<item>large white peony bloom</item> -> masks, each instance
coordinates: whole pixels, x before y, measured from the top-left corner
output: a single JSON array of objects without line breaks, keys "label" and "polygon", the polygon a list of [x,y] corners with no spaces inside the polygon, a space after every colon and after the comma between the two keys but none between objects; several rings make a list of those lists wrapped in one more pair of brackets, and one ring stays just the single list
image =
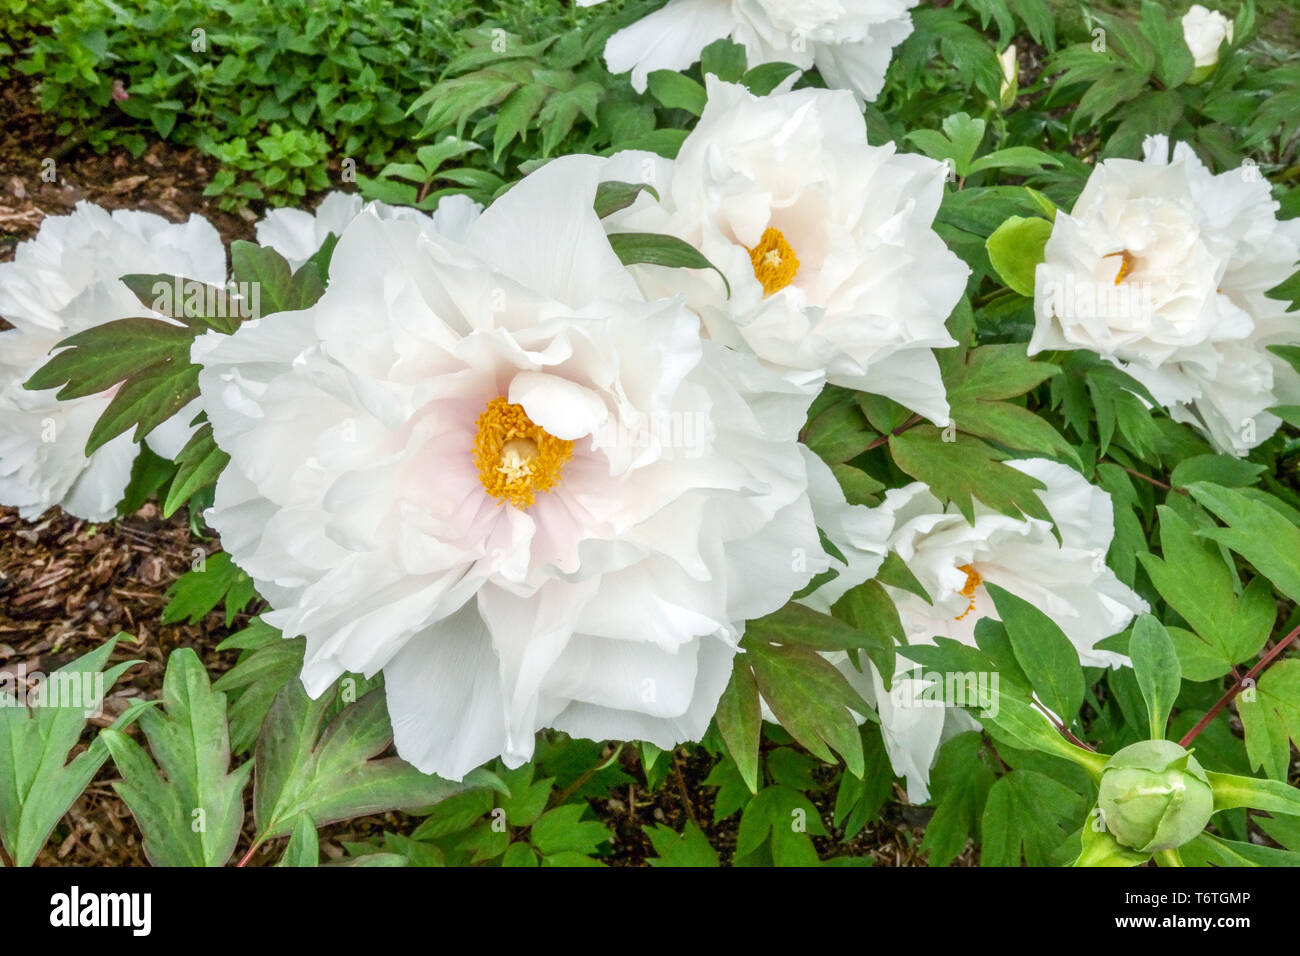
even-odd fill
[{"label": "large white peony bloom", "polygon": [[[664,7],[614,34],[607,43],[604,56],[612,73],[631,71],[632,87],[644,93],[649,73],[661,69],[681,71],[691,66],[710,43],[728,37],[745,47],[749,68],[768,62],[786,62],[805,70],[816,67],[829,87],[849,90],[860,100],[872,101],[880,92],[893,51],[914,29],[909,12],[920,0],[671,0]],[[592,6],[604,0],[578,0],[581,6]]]},{"label": "large white peony bloom", "polygon": [[862,117],[848,93],[809,89],[756,98],[742,87],[708,78],[708,107],[673,162],[648,153],[625,152],[612,157],[604,178],[649,183],[658,191],[660,202],[647,193],[606,220],[609,231],[671,233],[698,248],[730,280],[730,298],[716,273],[634,265],[632,272],[649,297],[683,294],[715,341],[754,353],[767,365],[801,386],[818,390],[825,381],[889,397],[943,425],[949,408],[933,349],[955,345],[944,323],[964,291],[969,271],[931,227],[942,196],[947,167],[928,158],[868,144]]},{"label": "large white peony bloom", "polygon": [[[899,555],[932,599],[933,604],[908,591],[886,587],[894,600],[909,644],[932,644],[937,636],[975,646],[974,629],[980,618],[999,618],[984,584],[993,583],[1031,603],[1053,619],[1073,643],[1085,666],[1115,666],[1126,662],[1123,656],[1095,647],[1099,641],[1123,630],[1148,605],[1103,563],[1113,537],[1113,510],[1109,495],[1063,464],[1040,459],[1008,461],[1009,465],[1046,485],[1039,493],[1061,536],[1058,542],[1048,521],[1004,516],[978,505],[973,526],[951,505],[945,507],[924,484],[916,483],[889,491],[876,512],[889,526],[885,546]],[[905,676],[917,669],[902,646],[892,690],[886,691],[878,673],[864,657],[859,673],[843,654],[829,655],[879,713],[885,744],[895,771],[906,778],[910,800],[927,800],[929,771],[938,748],[947,735],[973,726],[966,714],[922,698],[930,681],[923,676]]]},{"label": "large white peony bloom", "polygon": [[1287,305],[1264,294],[1291,276],[1300,257],[1300,220],[1279,221],[1268,183],[1251,164],[1217,175],[1210,173],[1186,144],[1176,145],[1171,162],[1167,138],[1148,137],[1143,162],[1111,158],[1096,167],[1071,214],[1059,213],[1036,274],[1035,303],[1036,325],[1028,351],[1085,348],[1101,354],[1143,383],[1176,420],[1196,425],[1222,452],[1243,454],[1275,432],[1280,421],[1264,409],[1300,401],[1300,381],[1290,366],[1267,351],[1266,345],[1300,342],[1300,323],[1286,313]]},{"label": "large white peony bloom", "polygon": [[317,252],[330,234],[341,236],[345,228],[366,208],[371,208],[380,219],[415,222],[425,231],[437,232],[452,238],[458,238],[481,211],[481,205],[462,195],[452,195],[441,199],[433,215],[411,207],[393,206],[375,200],[367,204],[357,193],[332,192],[325,197],[313,212],[287,207],[269,211],[255,226],[258,244],[274,249],[284,257],[295,271]]},{"label": "large white peony bloom", "polygon": [[810,399],[748,357],[699,336],[698,319],[677,300],[646,302],[612,251],[592,207],[603,160],[576,155],[553,161],[515,186],[454,240],[364,212],[346,228],[333,255],[328,289],[316,306],[248,323],[232,336],[208,335],[194,345],[203,397],[218,444],[232,456],[207,518],[274,608],[268,619],[289,635],[306,634],[305,687],[317,695],[345,670],[384,674],[398,753],[422,770],[456,778],[498,754],[513,766],[530,758],[537,729],[550,726],[582,737],[650,740],[663,748],[703,734],[724,688],[744,621],[772,612],[826,566],[807,493],[811,464],[795,440]]},{"label": "large white peony bloom", "polygon": [[[134,316],[163,317],[147,309],[119,279],[121,275],[167,273],[220,286],[226,282],[225,249],[218,233],[206,220],[193,214],[185,224],[173,224],[154,214],[130,211],[109,211],[82,201],[70,215],[45,218],[36,237],[19,245],[13,262],[0,265],[0,315],[15,327],[0,333],[0,504],[16,506],[24,518],[33,519],[54,505],[87,520],[101,521],[113,517],[127,485],[138,449],[129,432],[111,440],[87,459],[83,449],[93,427],[116,390],[59,402],[56,389],[27,391],[22,384],[49,360],[52,347],[67,337],[108,322]],[[189,423],[199,411],[191,404],[154,430],[146,439],[158,454],[174,457],[190,434]]]},{"label": "large white peony bloom", "polygon": [[1215,66],[1218,62],[1220,45],[1226,41],[1231,43],[1234,35],[1234,23],[1218,11],[1212,11],[1199,4],[1193,4],[1182,19],[1181,23],[1185,41],[1193,56],[1195,67],[1202,68]]}]

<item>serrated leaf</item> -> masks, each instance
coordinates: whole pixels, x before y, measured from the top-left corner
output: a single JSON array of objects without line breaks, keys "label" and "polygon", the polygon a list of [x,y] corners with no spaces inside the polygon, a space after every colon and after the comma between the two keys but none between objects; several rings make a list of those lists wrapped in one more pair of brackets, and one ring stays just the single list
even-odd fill
[{"label": "serrated leaf", "polygon": [[332,720],[326,721],[337,692],[337,686],[314,700],[308,698],[299,681],[292,681],[281,689],[265,720],[255,754],[254,817],[260,842],[289,833],[299,813],[307,813],[320,825],[374,813],[431,806],[473,785],[469,781],[459,784],[421,773],[398,757],[377,758],[392,742],[383,689],[375,689],[342,709]]},{"label": "serrated leaf", "polygon": [[864,765],[861,742],[853,712],[865,716],[873,712],[838,670],[817,652],[798,646],[777,646],[744,642],[759,690],[783,728],[812,753],[827,763],[833,763],[832,747],[843,757],[850,772],[861,777]]},{"label": "serrated leaf", "polygon": [[645,834],[653,846],[656,856],[647,860],[651,867],[719,867],[718,856],[705,835],[693,821],[688,820],[681,834],[666,825],[657,824],[644,830]]},{"label": "serrated leaf", "polygon": [[[0,840],[18,866],[31,866],[57,823],[86,788],[109,756],[105,743],[98,735],[89,748],[68,761],[68,755],[80,738],[90,714],[102,706],[103,699],[124,671],[136,662],[125,662],[103,670],[109,656],[124,634],[119,634],[94,650],[58,669],[40,685],[43,696],[34,701],[29,693],[25,706],[6,690],[0,690],[0,751],[7,755],[0,763]],[[121,731],[135,721],[148,704],[134,703],[108,728]]]},{"label": "serrated leaf", "polygon": [[163,687],[163,709],[143,712],[139,722],[158,766],[132,738],[114,731],[105,731],[105,741],[124,780],[113,785],[141,828],[145,853],[154,866],[223,866],[234,851],[244,819],[243,791],[253,768],[249,762],[231,772],[225,694],[213,691],[197,654],[190,648],[179,648],[169,656]]},{"label": "serrated leaf", "polygon": [[1002,455],[980,440],[966,435],[954,435],[954,441],[944,441],[940,429],[926,424],[889,438],[889,446],[895,462],[902,471],[929,485],[934,493],[943,500],[952,501],[967,520],[973,523],[975,514],[973,500],[977,498],[997,512],[1019,518],[1023,514],[1051,522],[1050,516],[1036,492],[1044,486],[1040,481],[1001,463]]},{"label": "serrated leaf", "polygon": [[975,732],[966,732],[953,737],[940,748],[930,776],[931,799],[935,806],[935,811],[925,829],[920,849],[929,854],[929,866],[946,866],[962,852],[969,838],[976,836],[989,791],[997,778],[984,751],[981,736]]},{"label": "serrated leaf", "polygon": [[152,318],[126,318],[93,327],[62,340],[55,347],[61,350],[45,365],[30,376],[24,387],[30,390],[41,390],[62,386],[56,396],[62,401],[99,393],[134,375],[141,373],[163,362],[187,363],[193,334],[190,330]]},{"label": "serrated leaf", "polygon": [[1223,545],[1238,553],[1274,584],[1276,588],[1294,602],[1300,602],[1300,529],[1286,521],[1279,521],[1275,510],[1237,491],[1205,483],[1196,483],[1187,488],[1193,497],[1225,523],[1227,527],[1201,529],[1198,534]]}]

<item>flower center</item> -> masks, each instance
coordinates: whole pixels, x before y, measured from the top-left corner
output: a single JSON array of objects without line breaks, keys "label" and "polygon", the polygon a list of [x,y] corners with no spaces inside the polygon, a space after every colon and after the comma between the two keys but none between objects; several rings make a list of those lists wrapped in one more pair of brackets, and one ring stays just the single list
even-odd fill
[{"label": "flower center", "polygon": [[482,486],[503,505],[507,500],[517,508],[524,509],[534,504],[536,492],[550,490],[561,480],[563,467],[572,455],[573,442],[556,438],[532,422],[521,405],[509,403],[503,395],[491,400],[476,421],[478,431],[474,441],[473,453]]},{"label": "flower center", "polygon": [[966,580],[959,593],[968,599],[968,607],[954,619],[959,621],[963,619],[974,610],[976,603],[975,593],[977,588],[982,582],[982,577],[970,564],[958,566],[958,570],[964,572],[967,576]]},{"label": "flower center", "polygon": [[1133,270],[1137,264],[1137,257],[1127,250],[1121,250],[1121,251],[1103,256],[1103,258],[1109,258],[1117,256],[1121,256],[1121,264],[1113,284],[1117,287]]},{"label": "flower center", "polygon": [[780,231],[769,226],[764,232],[758,245],[748,250],[750,255],[755,275],[762,285],[765,299],[791,284],[799,268],[799,261],[794,251]]}]

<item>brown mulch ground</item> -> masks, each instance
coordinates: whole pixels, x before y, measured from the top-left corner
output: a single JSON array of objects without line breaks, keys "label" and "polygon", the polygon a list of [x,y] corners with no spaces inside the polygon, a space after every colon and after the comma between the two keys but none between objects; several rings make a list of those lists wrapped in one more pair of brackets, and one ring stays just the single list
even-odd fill
[{"label": "brown mulch ground", "polygon": [[[164,521],[153,503],[117,523],[95,525],[53,510],[34,522],[23,521],[12,508],[0,508],[0,669],[49,672],[125,630],[137,643],[120,643],[113,660],[139,660],[115,686],[96,725],[107,726],[132,698],[158,697],[167,656],[178,647],[192,647],[214,677],[234,664],[235,654],[215,652],[217,643],[247,620],[244,615],[229,629],[218,611],[197,624],[161,624],[166,589],[190,567],[195,546],[216,549],[216,539],[200,543],[191,535],[184,512]],[[0,115],[6,117],[0,147],[0,261],[11,260],[16,243],[35,235],[44,216],[66,214],[83,197],[108,208],[143,209],[179,222],[195,211],[211,220],[226,241],[253,236],[249,219],[223,212],[201,194],[216,165],[198,151],[156,141],[139,159],[120,149],[98,156],[77,141],[54,136],[53,123],[37,109],[30,83],[17,77],[0,86]],[[661,822],[680,830],[687,819],[696,820],[725,859],[735,843],[736,816],[715,825],[712,821],[714,788],[701,786],[710,766],[706,755],[683,750],[676,758],[680,773],[652,794],[636,784],[590,802],[613,833],[611,864],[640,865],[653,854],[642,828]],[[135,823],[111,786],[117,774],[110,761],[57,827],[36,865],[146,866]],[[815,840],[822,855],[868,855],[882,865],[925,865],[916,848],[927,811],[889,804],[882,819],[847,843],[837,841],[829,802],[820,810],[833,837]],[[385,829],[408,834],[416,821],[394,812],[323,828],[322,849],[328,859],[344,855],[342,843],[377,836]],[[284,841],[276,841],[255,853],[250,865],[268,865],[279,856]],[[54,157],[57,182],[42,181],[42,159]],[[250,813],[239,855],[252,838]],[[973,854],[969,849],[957,865],[972,865]]]}]

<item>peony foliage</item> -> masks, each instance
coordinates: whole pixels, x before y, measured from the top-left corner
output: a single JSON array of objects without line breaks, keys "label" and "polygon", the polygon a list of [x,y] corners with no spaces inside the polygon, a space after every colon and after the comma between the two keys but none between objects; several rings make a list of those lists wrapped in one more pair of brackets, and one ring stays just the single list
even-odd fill
[{"label": "peony foliage", "polygon": [[[736,822],[732,863],[799,865],[855,861],[843,848],[894,798],[929,808],[920,850],[934,866],[972,855],[983,865],[1291,865],[1300,863],[1294,745],[1300,744],[1300,273],[1300,192],[1292,183],[1300,77],[1263,35],[1253,2],[1223,12],[1145,2],[1130,15],[1059,15],[1039,0],[931,5],[914,1],[675,0],[586,11],[573,36],[478,38],[407,111],[426,118],[414,161],[394,160],[313,207],[265,210],[251,240],[223,244],[211,224],[83,205],[45,223],[0,272],[0,501],[31,521],[53,506],[92,523],[130,513],[151,496],[221,546],[171,587],[166,620],[198,619],[222,606],[237,664],[210,676],[188,648],[171,654],[157,707],[130,710],[65,767],[85,722],[58,708],[4,711],[21,751],[0,817],[8,861],[29,865],[72,800],[110,757],[154,865],[221,865],[274,851],[283,866],[320,862],[319,827],[397,808],[419,816],[413,827],[347,846],[350,865],[586,865],[612,855],[611,834],[585,802],[627,784],[659,792],[689,759],[708,760],[713,819],[645,829],[657,865],[719,865],[718,826]],[[116,680],[107,645],[71,667]]]}]

